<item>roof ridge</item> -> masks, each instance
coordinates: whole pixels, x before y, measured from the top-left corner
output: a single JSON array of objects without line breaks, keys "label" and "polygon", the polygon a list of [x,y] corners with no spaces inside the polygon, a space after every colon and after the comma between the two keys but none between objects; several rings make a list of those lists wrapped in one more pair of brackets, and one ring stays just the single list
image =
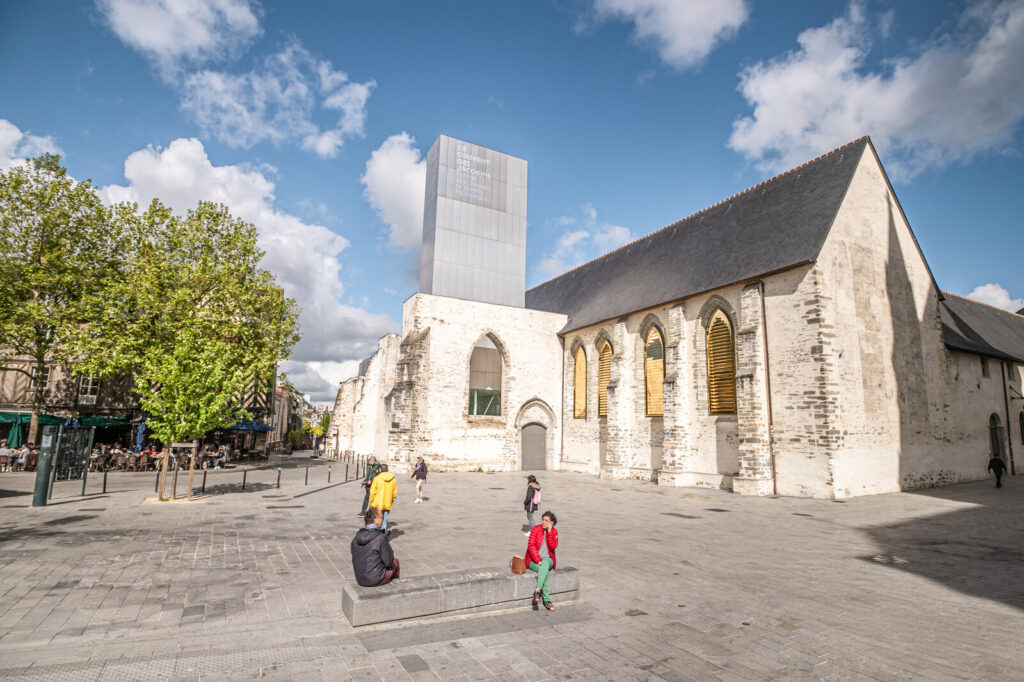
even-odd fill
[{"label": "roof ridge", "polygon": [[646,239],[708,211],[718,206],[750,192],[812,164],[869,138],[868,134],[854,140],[821,155],[745,189],[676,221],[625,244],[613,250],[580,264],[537,285],[526,291],[531,291],[593,263],[634,245]]},{"label": "roof ridge", "polygon": [[943,295],[951,296],[987,307],[994,310],[998,311],[1020,318],[1024,318],[1024,315],[1021,315],[1016,312],[1007,310],[991,304],[945,290],[940,290]]}]

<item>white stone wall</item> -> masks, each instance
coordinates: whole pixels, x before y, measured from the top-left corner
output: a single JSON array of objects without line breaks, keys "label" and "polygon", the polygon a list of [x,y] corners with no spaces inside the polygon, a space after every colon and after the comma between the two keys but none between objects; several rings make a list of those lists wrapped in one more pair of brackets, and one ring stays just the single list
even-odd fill
[{"label": "white stone wall", "polygon": [[[417,293],[405,302],[403,310],[403,339],[395,388],[388,400],[391,407],[390,458],[403,466],[422,454],[432,470],[514,470],[520,468],[520,428],[527,423],[542,423],[547,429],[548,462],[553,469],[559,465],[561,398],[561,341],[557,334],[567,321],[565,315]],[[489,334],[503,356],[501,416],[469,416],[469,361],[475,342]]]},{"label": "white stone wall", "polygon": [[364,375],[352,378],[342,383],[337,394],[329,434],[337,428],[337,433],[328,439],[333,446],[331,455],[374,455],[380,458],[387,454],[389,422],[385,402],[385,398],[394,385],[400,338],[394,334],[387,334],[379,340],[377,350],[371,358]]},{"label": "white stone wall", "polygon": [[836,397],[830,417],[833,436],[822,444],[829,451],[835,498],[943,485],[985,478],[989,449],[989,415],[993,413],[1006,422],[1001,362],[989,359],[990,378],[981,377],[981,357],[947,350],[942,343],[937,290],[878,161],[869,149],[865,152],[820,258],[823,311],[834,327],[824,339],[828,391]]}]

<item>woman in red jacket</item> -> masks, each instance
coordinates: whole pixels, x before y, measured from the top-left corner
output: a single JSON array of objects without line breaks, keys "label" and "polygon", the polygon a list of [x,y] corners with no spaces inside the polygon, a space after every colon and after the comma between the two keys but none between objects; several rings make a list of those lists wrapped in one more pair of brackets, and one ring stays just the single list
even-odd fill
[{"label": "woman in red jacket", "polygon": [[558,545],[558,534],[556,529],[557,519],[552,511],[545,511],[542,517],[542,523],[533,527],[529,535],[528,546],[526,552],[527,567],[537,573],[537,583],[532,602],[533,609],[538,610],[538,603],[542,600],[545,608],[549,611],[554,611],[555,607],[551,604],[548,583],[549,571],[556,569],[556,558],[555,551]]}]

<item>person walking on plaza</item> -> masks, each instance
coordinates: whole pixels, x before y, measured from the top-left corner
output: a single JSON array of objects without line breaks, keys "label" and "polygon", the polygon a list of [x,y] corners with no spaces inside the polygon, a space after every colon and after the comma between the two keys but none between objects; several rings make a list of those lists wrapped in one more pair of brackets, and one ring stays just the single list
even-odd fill
[{"label": "person walking on plaza", "polygon": [[996,480],[996,487],[1001,488],[1001,479],[1006,467],[1001,457],[994,455],[990,460],[988,464],[987,471],[991,471],[994,475]]},{"label": "person walking on plaza", "polygon": [[388,541],[386,533],[381,528],[384,513],[379,508],[370,507],[364,515],[365,526],[357,532],[351,543],[351,551],[354,575],[358,584],[365,587],[384,585],[392,580],[399,579],[400,565]]},{"label": "person walking on plaza", "polygon": [[538,604],[541,600],[546,610],[554,611],[556,607],[551,603],[549,589],[549,572],[555,570],[557,564],[555,552],[558,546],[558,533],[555,527],[557,519],[552,511],[546,511],[542,516],[541,524],[534,526],[529,534],[528,544],[525,558],[528,569],[537,572],[537,581],[532,602],[533,609],[538,610]]},{"label": "person walking on plaza", "polygon": [[389,515],[394,502],[397,498],[397,483],[393,474],[389,472],[387,464],[381,464],[380,473],[374,478],[370,488],[370,506],[378,508],[382,511],[382,520],[381,529],[387,533]]},{"label": "person walking on plaza", "polygon": [[415,503],[422,503],[422,488],[427,476],[427,468],[424,460],[422,456],[417,456],[417,461],[411,476],[416,482],[416,498]]},{"label": "person walking on plaza", "polygon": [[371,483],[380,471],[380,465],[378,465],[375,457],[371,455],[368,459],[365,475],[361,485],[365,490],[364,498],[361,511],[355,516],[360,517],[364,515],[369,505]]},{"label": "person walking on plaza", "polygon": [[538,509],[542,499],[541,490],[541,486],[535,476],[531,474],[527,476],[528,484],[524,504],[524,508],[527,515],[528,529],[532,529],[536,525],[532,513]]}]

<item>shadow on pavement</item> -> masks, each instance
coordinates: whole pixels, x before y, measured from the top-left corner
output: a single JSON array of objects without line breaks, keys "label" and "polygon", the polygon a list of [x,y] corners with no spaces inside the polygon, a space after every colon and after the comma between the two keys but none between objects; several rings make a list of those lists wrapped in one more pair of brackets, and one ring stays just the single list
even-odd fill
[{"label": "shadow on pavement", "polygon": [[970,504],[944,513],[863,529],[879,548],[878,555],[862,557],[865,561],[886,565],[894,569],[918,575],[969,595],[997,601],[1024,610],[1024,592],[1020,579],[1024,572],[1024,517],[1020,512],[1024,497],[1024,478],[1012,479],[997,491],[991,483],[975,483],[904,493]]},{"label": "shadow on pavement", "polygon": [[[203,493],[198,485],[193,487],[193,495],[206,497],[230,494],[236,493],[241,494],[258,493],[277,489],[275,484],[270,484],[254,482],[247,482],[243,491],[242,484],[240,481],[236,483],[208,485]],[[179,497],[184,495],[184,488],[179,484]],[[169,488],[167,493],[169,496]]]}]

